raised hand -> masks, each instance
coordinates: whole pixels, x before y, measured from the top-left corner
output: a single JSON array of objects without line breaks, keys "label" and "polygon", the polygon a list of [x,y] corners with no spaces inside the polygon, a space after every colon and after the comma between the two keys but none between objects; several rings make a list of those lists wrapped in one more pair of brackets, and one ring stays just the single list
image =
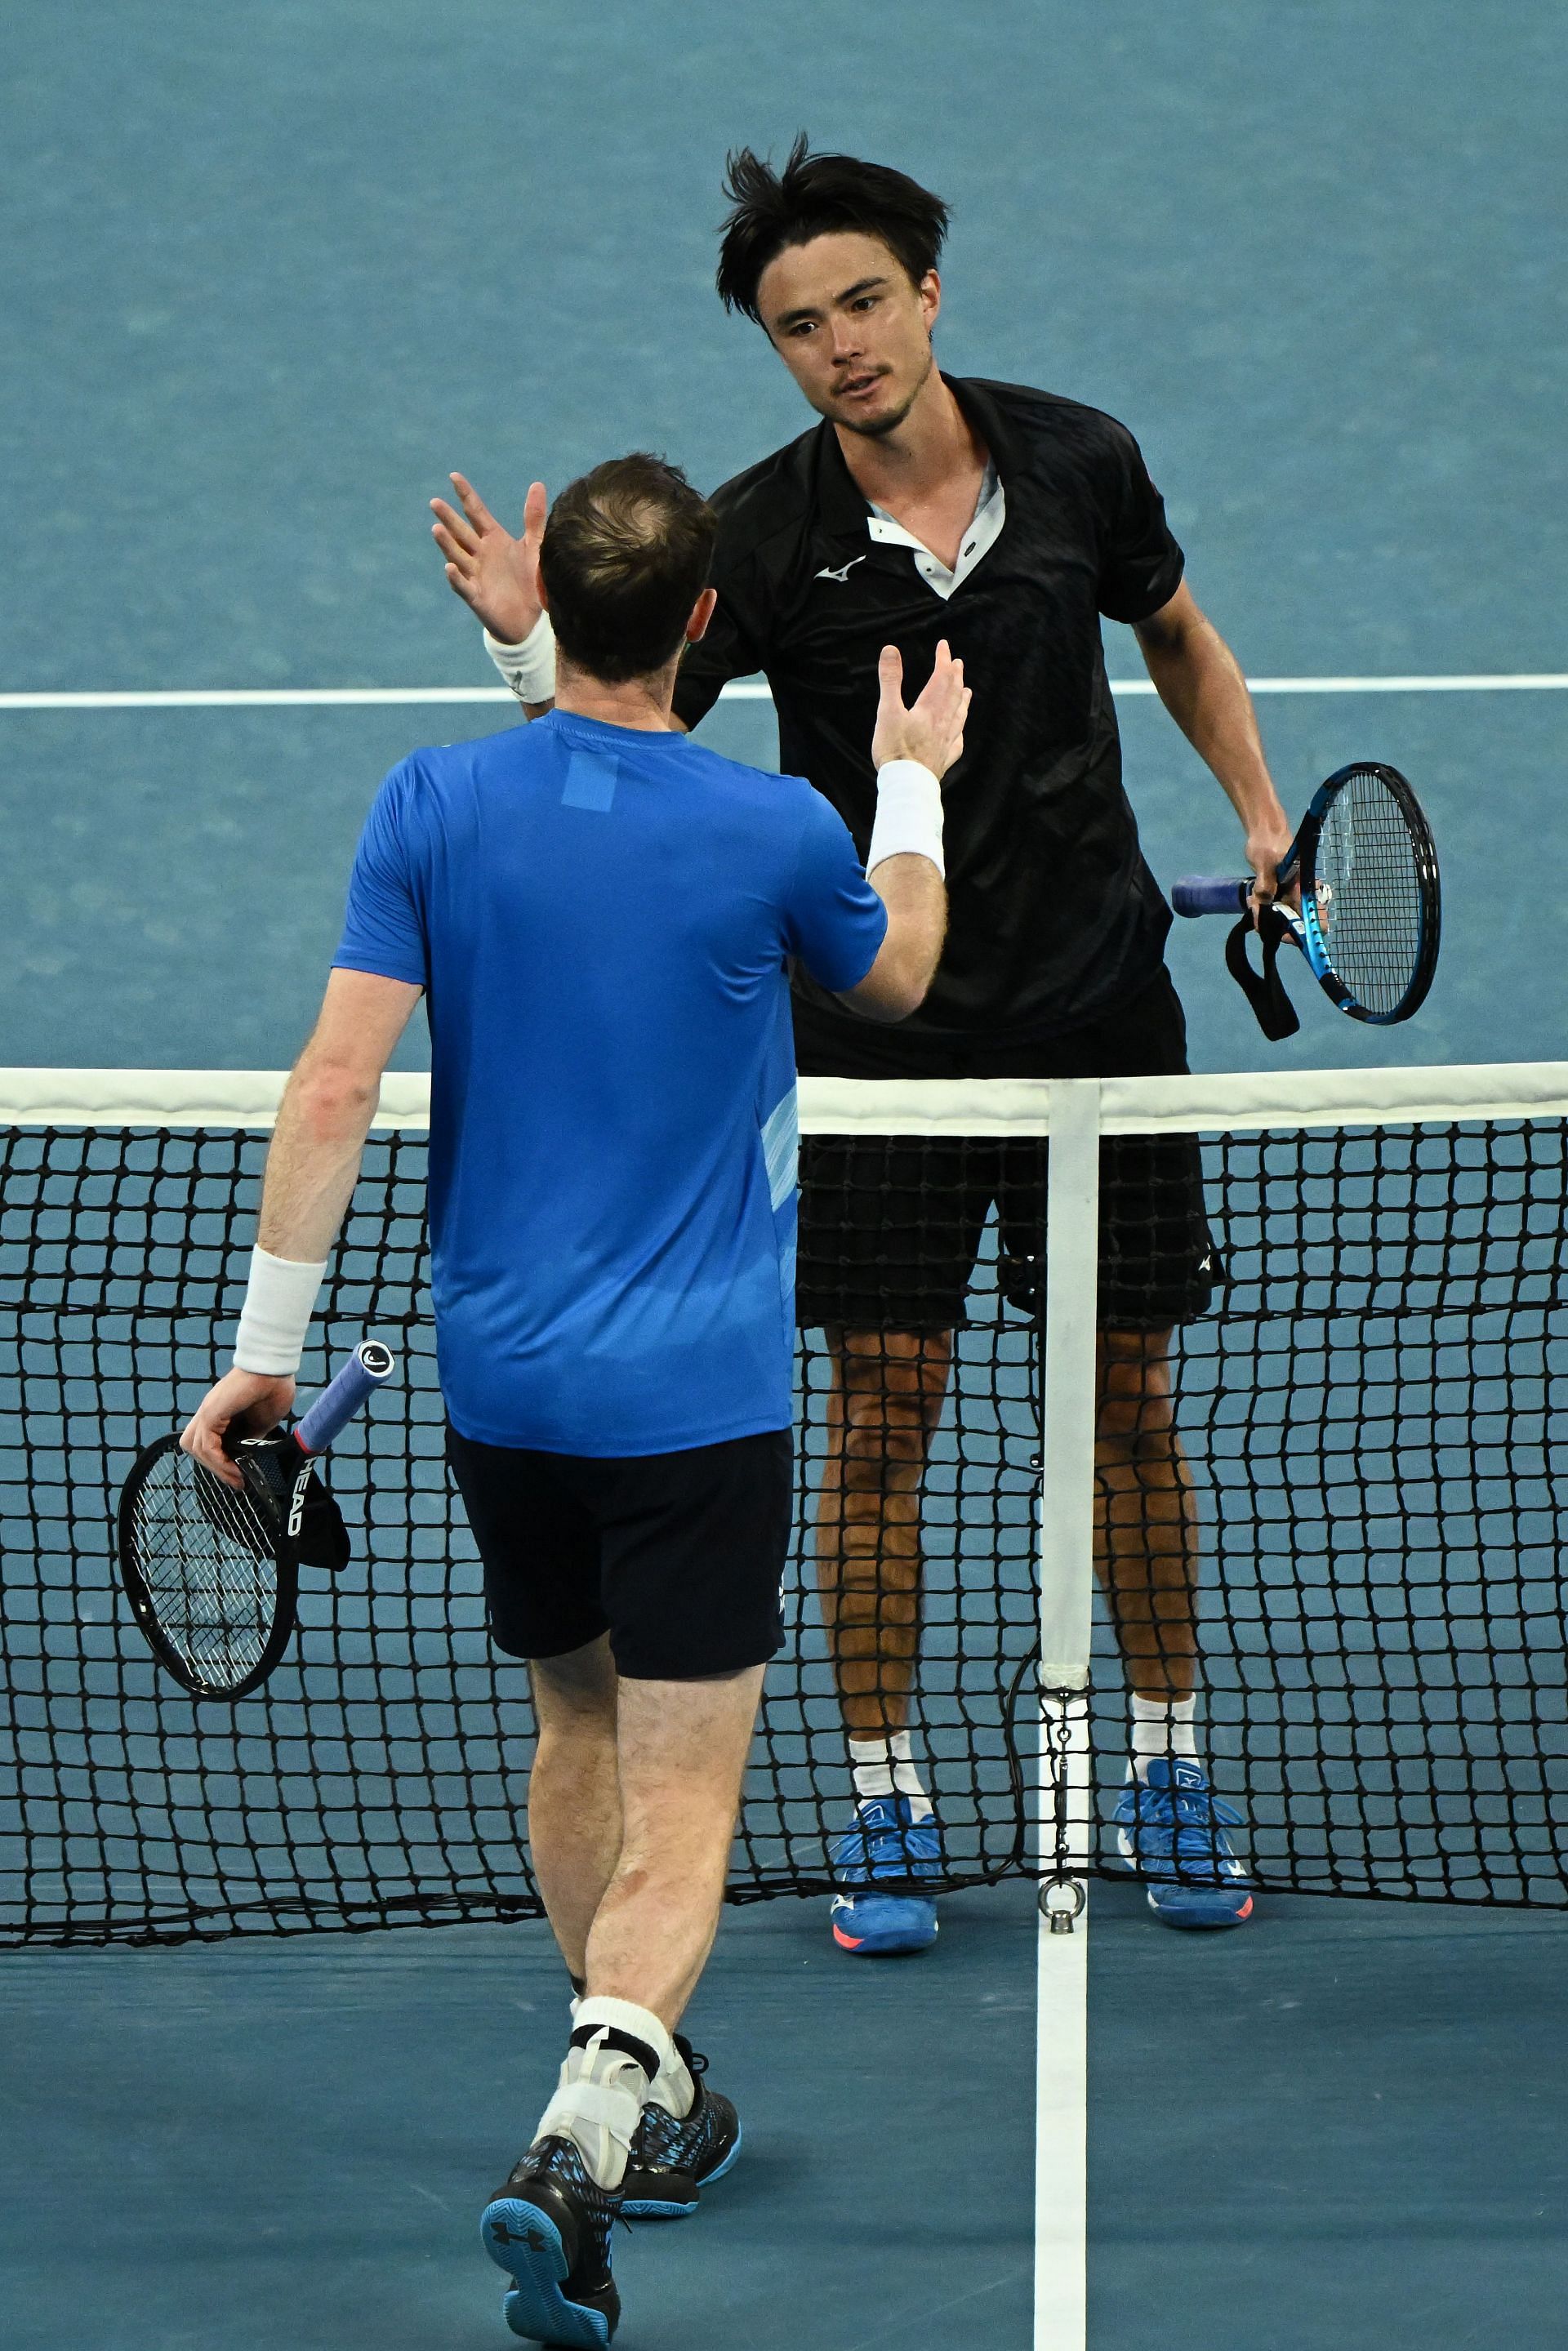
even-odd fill
[{"label": "raised hand", "polygon": [[436,518],[432,533],[445,559],[445,575],[455,592],[471,608],[494,637],[506,643],[519,644],[530,634],[543,610],[538,589],[538,554],[549,510],[544,483],[532,482],[526,498],[522,536],[515,538],[504,529],[464,475],[455,473],[450,476],[461,504],[461,514],[442,498],[430,501]]},{"label": "raised hand", "polygon": [[955,659],[946,640],[937,645],[933,673],[913,705],[906,707],[904,701],[902,656],[894,646],[883,647],[879,659],[880,702],[872,750],[874,763],[879,768],[896,758],[916,760],[940,778],[962,753],[964,726],[972,696],[963,682],[963,662]]}]

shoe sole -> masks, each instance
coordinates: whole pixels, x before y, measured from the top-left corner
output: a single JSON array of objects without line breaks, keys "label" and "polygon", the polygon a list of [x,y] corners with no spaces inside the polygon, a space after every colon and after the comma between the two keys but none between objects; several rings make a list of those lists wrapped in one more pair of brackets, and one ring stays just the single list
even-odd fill
[{"label": "shoe sole", "polygon": [[488,2256],[516,2281],[505,2299],[502,2311],[511,2332],[526,2339],[571,2351],[606,2351],[612,2331],[606,2314],[567,2299],[561,2290],[570,2269],[559,2228],[545,2211],[519,2198],[497,2199],[486,2209],[481,2224],[482,2240]]},{"label": "shoe sole", "polygon": [[702,2192],[726,2177],[737,2160],[743,2143],[743,2132],[737,2131],[735,2143],[721,2162],[697,2183],[697,2192],[691,2200],[679,2202],[653,2199],[624,2199],[621,2209],[626,2218],[658,2220],[674,2220],[692,2216],[698,2209]]},{"label": "shoe sole", "polygon": [[904,1939],[884,1939],[874,1937],[851,1938],[835,1925],[831,1930],[834,1943],[847,1954],[870,1958],[884,1957],[915,1956],[929,1949],[936,1938],[936,1929],[918,1940]]},{"label": "shoe sole", "polygon": [[1239,1908],[1222,1908],[1218,1906],[1208,1913],[1176,1911],[1166,1907],[1151,1889],[1147,1896],[1149,1907],[1163,1925],[1176,1931],[1221,1931],[1238,1927],[1250,1919],[1253,1908],[1253,1897],[1249,1892]]}]

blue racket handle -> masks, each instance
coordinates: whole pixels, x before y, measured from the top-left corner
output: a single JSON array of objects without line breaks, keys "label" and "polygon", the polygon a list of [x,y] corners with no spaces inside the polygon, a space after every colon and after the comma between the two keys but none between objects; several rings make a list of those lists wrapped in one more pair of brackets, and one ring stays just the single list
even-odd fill
[{"label": "blue racket handle", "polygon": [[388,1379],[395,1367],[395,1357],[384,1344],[374,1340],[363,1342],[309,1407],[295,1429],[294,1436],[302,1451],[313,1456],[324,1453],[373,1391]]},{"label": "blue racket handle", "polygon": [[1171,889],[1171,903],[1177,915],[1195,917],[1209,914],[1234,914],[1246,910],[1251,882],[1223,877],[1186,876],[1176,881]]}]

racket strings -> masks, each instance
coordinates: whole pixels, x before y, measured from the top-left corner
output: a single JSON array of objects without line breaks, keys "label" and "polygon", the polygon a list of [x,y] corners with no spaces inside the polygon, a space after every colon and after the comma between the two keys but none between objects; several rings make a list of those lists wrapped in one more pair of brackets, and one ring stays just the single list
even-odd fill
[{"label": "racket strings", "polygon": [[1423,953],[1425,926],[1423,875],[1419,848],[1401,805],[1375,770],[1353,775],[1335,796],[1323,819],[1317,843],[1313,877],[1318,917],[1331,965],[1358,1003],[1373,1013],[1392,1014],[1403,1004],[1415,981]]},{"label": "racket strings", "polygon": [[276,1616],[277,1576],[273,1532],[248,1491],[233,1490],[183,1451],[174,1449],[161,1457],[136,1498],[134,1531],[139,1564],[162,1635],[202,1681],[223,1687],[239,1681],[258,1665],[272,1631]]}]

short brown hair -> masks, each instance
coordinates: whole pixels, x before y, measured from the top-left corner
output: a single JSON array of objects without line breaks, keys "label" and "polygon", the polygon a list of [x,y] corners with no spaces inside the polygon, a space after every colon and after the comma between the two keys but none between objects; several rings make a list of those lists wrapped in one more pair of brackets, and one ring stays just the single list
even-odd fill
[{"label": "short brown hair", "polygon": [[560,492],[550,511],[540,551],[540,565],[558,646],[570,663],[603,683],[621,683],[662,670],[679,648],[693,609],[707,582],[716,532],[716,517],[681,470],[656,455],[636,453],[601,464]]}]

